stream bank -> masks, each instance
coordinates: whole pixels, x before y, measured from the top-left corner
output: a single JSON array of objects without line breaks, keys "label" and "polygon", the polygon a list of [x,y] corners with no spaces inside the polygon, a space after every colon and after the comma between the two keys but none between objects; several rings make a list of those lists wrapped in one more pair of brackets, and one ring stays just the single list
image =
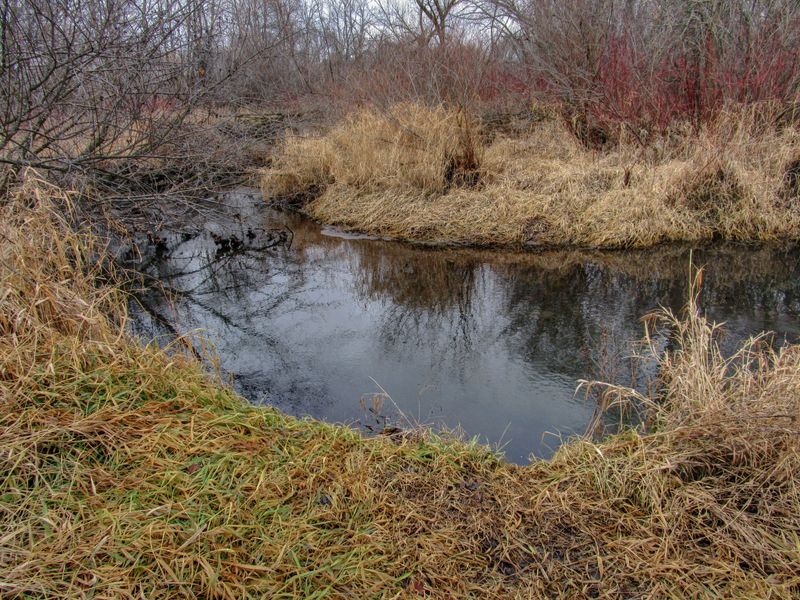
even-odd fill
[{"label": "stream bank", "polygon": [[[526,463],[531,455],[549,457],[565,437],[585,432],[594,415],[597,399],[576,392],[577,381],[599,379],[644,389],[654,373],[652,366],[629,360],[645,330],[641,317],[663,306],[679,312],[688,296],[689,260],[706,267],[701,303],[709,319],[725,323],[724,349],[731,353],[747,336],[773,330],[777,342],[797,340],[800,335],[800,253],[794,248],[720,244],[697,248],[675,245],[639,251],[554,251],[534,253],[458,248],[426,248],[347,234],[298,215],[266,208],[257,190],[243,188],[216,196],[217,209],[192,228],[165,230],[139,240],[136,267],[174,293],[168,298],[152,284],[131,308],[135,328],[144,340],[194,334],[214,347],[222,370],[252,403],[272,405],[290,414],[352,424],[373,432],[389,427],[408,428],[420,424],[439,429],[461,429],[465,435],[502,448],[509,461]],[[609,430],[620,424],[609,416]]]}]

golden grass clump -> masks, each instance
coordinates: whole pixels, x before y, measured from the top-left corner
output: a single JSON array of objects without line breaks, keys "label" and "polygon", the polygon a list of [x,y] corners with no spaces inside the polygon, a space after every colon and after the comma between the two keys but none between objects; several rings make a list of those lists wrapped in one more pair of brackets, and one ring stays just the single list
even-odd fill
[{"label": "golden grass clump", "polygon": [[[311,140],[288,139],[273,168],[262,172],[262,188],[267,198],[285,197],[313,188],[302,209],[317,220],[345,228],[412,241],[484,245],[619,247],[644,247],[667,241],[701,241],[717,237],[741,241],[800,240],[800,215],[795,208],[795,163],[800,153],[800,133],[796,128],[777,125],[768,117],[775,109],[762,105],[723,113],[700,132],[676,130],[643,149],[623,140],[612,149],[597,151],[583,147],[560,120],[550,117],[514,134],[475,135],[480,130],[457,111],[404,104],[385,114],[369,110],[352,115],[324,136]],[[456,182],[448,166],[466,147],[475,159]]]},{"label": "golden grass clump", "polygon": [[322,138],[288,137],[270,170],[265,171],[262,183],[267,196],[284,196],[312,189],[322,191],[327,187],[359,189],[368,192],[390,189],[404,191],[424,197],[444,193],[453,186],[477,184],[480,174],[480,157],[477,153],[479,126],[462,112],[411,104],[398,104],[386,112],[369,109],[352,115]]},{"label": "golden grass clump", "polygon": [[608,388],[615,400],[644,402],[651,409],[650,432],[629,431],[597,443],[584,439],[566,442],[553,459],[521,467],[505,463],[486,448],[429,435],[365,438],[347,427],[291,418],[269,408],[251,406],[208,376],[191,356],[137,343],[125,336],[123,298],[114,288],[98,283],[97,245],[70,230],[52,203],[66,200],[58,191],[31,180],[4,208],[0,225],[0,571],[0,592],[4,597],[137,598],[359,598],[796,597],[800,592],[800,447],[800,348],[791,346],[775,352],[756,338],[732,359],[723,358],[715,344],[715,331],[692,305],[684,316],[661,315],[676,337],[676,349],[661,357],[661,395],[646,399],[624,389]]}]

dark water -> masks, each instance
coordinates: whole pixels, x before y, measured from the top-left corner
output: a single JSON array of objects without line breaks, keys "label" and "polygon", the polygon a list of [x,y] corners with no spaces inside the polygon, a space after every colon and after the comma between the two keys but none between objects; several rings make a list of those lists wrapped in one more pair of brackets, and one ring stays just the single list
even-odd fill
[{"label": "dark water", "polygon": [[[254,189],[220,195],[225,208],[207,213],[202,224],[139,238],[139,268],[173,290],[171,302],[154,289],[141,295],[146,309],[133,307],[134,327],[144,337],[200,332],[212,344],[238,390],[253,402],[272,404],[290,413],[379,428],[385,423],[404,425],[406,420],[450,428],[461,427],[468,436],[503,446],[508,460],[524,463],[531,454],[546,456],[559,444],[559,436],[583,433],[594,412],[595,402],[575,392],[578,379],[611,378],[627,385],[642,379],[630,370],[630,342],[642,337],[642,316],[661,305],[679,310],[687,296],[689,248],[665,247],[646,252],[551,252],[539,254],[424,248],[337,234],[299,217],[269,210]],[[712,319],[726,322],[727,344],[765,329],[776,331],[778,340],[796,340],[800,331],[800,269],[796,250],[719,247],[693,251],[694,263],[706,265],[701,305]]]}]

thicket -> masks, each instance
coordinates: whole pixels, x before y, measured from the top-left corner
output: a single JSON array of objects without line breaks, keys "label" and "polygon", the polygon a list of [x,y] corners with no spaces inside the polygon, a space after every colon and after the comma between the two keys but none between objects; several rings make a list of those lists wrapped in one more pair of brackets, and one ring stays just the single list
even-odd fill
[{"label": "thicket", "polygon": [[[526,0],[379,0],[169,0],[157,3],[134,0],[4,0],[0,12],[0,158],[8,178],[29,165],[78,187],[76,175],[92,173],[94,187],[130,187],[141,171],[130,163],[163,169],[161,180],[176,180],[195,163],[206,166],[192,171],[197,184],[197,172],[219,172],[266,161],[268,146],[249,143],[260,136],[269,143],[293,124],[285,118],[300,113],[315,120],[339,116],[366,105],[383,111],[400,101],[458,108],[468,114],[504,120],[508,114],[531,112],[532,102],[553,104],[572,133],[590,148],[610,146],[626,136],[645,148],[684,124],[697,131],[733,105],[772,102],[782,107],[774,116],[778,123],[797,126],[800,77],[800,6],[791,0],[665,0]],[[284,115],[266,122],[255,117],[267,110]]]}]

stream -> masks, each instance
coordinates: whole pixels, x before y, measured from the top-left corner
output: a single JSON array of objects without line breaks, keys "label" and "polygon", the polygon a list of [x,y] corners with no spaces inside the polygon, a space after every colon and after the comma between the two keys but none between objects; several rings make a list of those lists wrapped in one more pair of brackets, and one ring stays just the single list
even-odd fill
[{"label": "stream", "polygon": [[722,346],[729,352],[743,339],[762,330],[774,331],[776,344],[800,339],[800,274],[798,249],[716,245],[691,251],[690,247],[666,246],[646,251],[551,251],[534,253],[416,246],[348,234],[319,225],[299,215],[269,209],[257,190],[243,188],[217,195],[217,207],[188,227],[141,234],[121,253],[152,282],[160,282],[170,293],[150,284],[131,304],[132,330],[143,339],[167,343],[179,334],[206,341],[219,356],[219,368],[250,402],[272,405],[291,414],[353,424],[369,431],[420,424],[455,431],[502,449],[507,459],[519,463],[550,455],[567,436],[584,433],[595,412],[596,400],[575,389],[579,379],[600,379],[641,387],[652,374],[652,365],[629,359],[644,330],[642,317],[663,305],[678,312],[687,300],[690,250],[694,264],[706,266],[700,304],[710,319],[726,323]]}]

